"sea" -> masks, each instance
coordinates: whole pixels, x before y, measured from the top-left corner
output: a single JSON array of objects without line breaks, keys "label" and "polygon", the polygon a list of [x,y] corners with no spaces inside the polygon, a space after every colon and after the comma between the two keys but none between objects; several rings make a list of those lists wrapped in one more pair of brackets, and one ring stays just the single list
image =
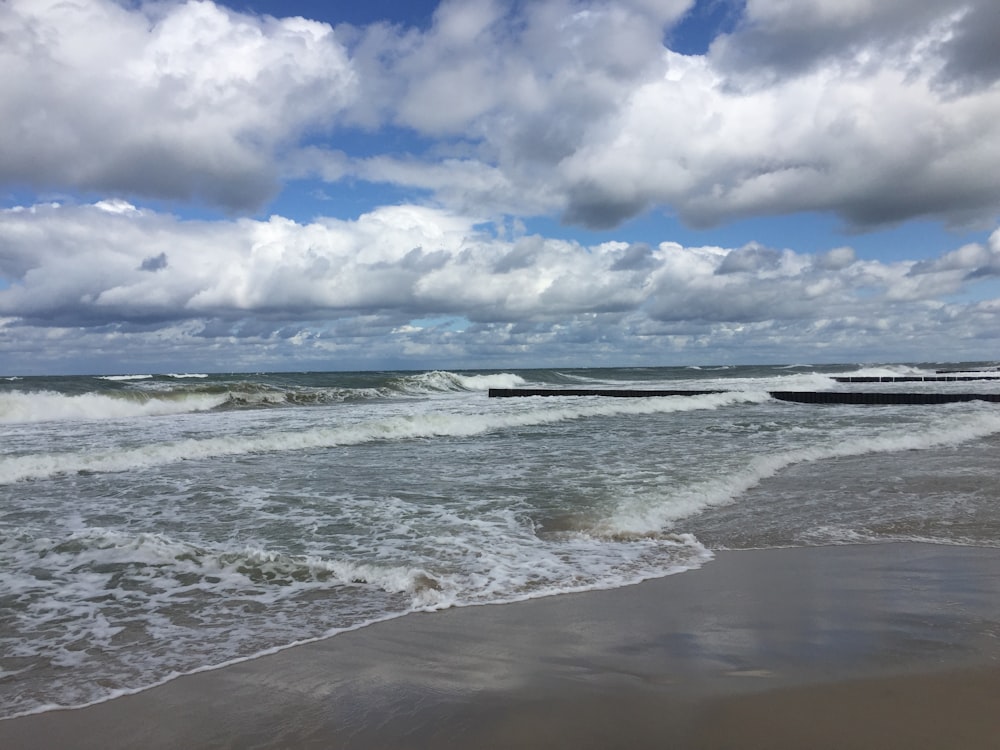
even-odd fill
[{"label": "sea", "polygon": [[[136,374],[60,377],[0,377],[0,718],[93,704],[171,680],[412,613],[460,606],[495,605],[539,597],[624,586],[667,575],[697,576],[718,550],[917,541],[946,545],[1000,546],[1000,404],[980,401],[934,405],[793,404],[771,398],[770,391],[1000,392],[996,362],[958,364],[804,365],[474,371]],[[578,396],[489,398],[489,388],[718,390],[704,395],[633,398]],[[940,368],[986,374],[969,382],[839,383],[835,377],[933,377]]]}]

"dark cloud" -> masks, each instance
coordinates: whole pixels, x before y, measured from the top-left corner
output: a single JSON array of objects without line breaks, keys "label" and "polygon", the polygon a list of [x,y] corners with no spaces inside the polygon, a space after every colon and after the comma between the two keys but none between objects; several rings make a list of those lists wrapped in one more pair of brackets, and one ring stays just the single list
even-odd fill
[{"label": "dark cloud", "polygon": [[[954,165],[948,166],[949,156],[943,148],[941,153],[925,155],[923,160],[914,153],[912,163],[901,166],[890,165],[883,174],[876,176],[851,195],[837,196],[837,202],[821,206],[840,214],[854,231],[862,231],[923,217],[936,219],[956,227],[982,224],[1000,214],[1000,183],[988,175],[959,171],[962,159],[955,159]],[[967,149],[970,145],[988,148],[984,141],[980,144],[963,144]]]},{"label": "dark cloud", "polygon": [[954,83],[965,89],[990,86],[1000,79],[1000,4],[994,0],[983,0],[971,6],[954,28],[953,36],[942,44],[945,63],[941,76],[942,81]]},{"label": "dark cloud", "polygon": [[836,271],[844,269],[855,261],[856,255],[853,249],[849,247],[839,247],[818,255],[814,259],[814,266],[819,269],[829,271]]},{"label": "dark cloud", "polygon": [[[968,5],[968,0],[875,0],[871,2],[833,3],[822,0],[803,0],[797,5],[759,2],[752,6],[734,30],[717,38],[708,52],[719,68],[739,84],[770,84],[788,77],[804,74],[833,61],[852,70],[871,64],[862,53],[874,49],[882,56],[895,52],[904,53],[914,39],[926,33],[929,26]],[[987,4],[993,0],[978,0]]]},{"label": "dark cloud", "polygon": [[541,238],[525,238],[516,242],[512,249],[499,258],[493,265],[493,272],[500,274],[506,274],[516,270],[530,268],[534,266],[539,253],[543,249]]},{"label": "dark cloud", "polygon": [[563,222],[598,230],[611,229],[647,210],[650,204],[650,198],[639,195],[624,196],[615,194],[613,190],[604,187],[595,180],[588,180],[567,189],[567,206],[561,217]]},{"label": "dark cloud", "polygon": [[753,273],[777,268],[781,259],[781,253],[775,250],[758,246],[749,246],[729,252],[715,272],[718,275],[723,275],[737,273]]},{"label": "dark cloud", "polygon": [[[234,211],[255,211],[276,195],[280,187],[276,165],[271,154],[228,143],[206,144],[188,150],[183,143],[143,143],[117,148],[109,145],[107,157],[79,176],[79,184],[74,186],[83,190],[133,195],[172,201],[205,202]],[[215,151],[206,153],[202,148]]]},{"label": "dark cloud", "polygon": [[157,255],[144,258],[138,269],[140,270],[153,272],[161,270],[167,267],[168,263],[166,252],[162,252]]},{"label": "dark cloud", "polygon": [[652,248],[647,243],[633,243],[625,251],[610,267],[610,271],[647,271],[657,267],[662,264],[655,256]]},{"label": "dark cloud", "polygon": [[447,264],[449,257],[448,253],[441,251],[436,251],[426,252],[422,248],[418,247],[408,252],[403,258],[399,266],[409,271],[413,271],[424,273],[438,269]]}]

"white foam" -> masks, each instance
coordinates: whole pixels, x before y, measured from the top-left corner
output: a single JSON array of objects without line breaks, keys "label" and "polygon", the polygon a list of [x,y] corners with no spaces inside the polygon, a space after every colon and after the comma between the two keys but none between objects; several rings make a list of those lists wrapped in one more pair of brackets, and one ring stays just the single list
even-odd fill
[{"label": "white foam", "polygon": [[844,545],[898,542],[908,542],[946,546],[992,547],[1000,545],[990,543],[980,538],[972,538],[951,534],[946,539],[915,533],[886,533],[869,529],[838,526],[826,524],[798,533],[797,541],[810,545]]},{"label": "white foam", "polygon": [[646,533],[673,528],[676,522],[711,507],[731,503],[752,487],[792,465],[828,459],[877,453],[927,449],[954,445],[1000,433],[1000,414],[995,411],[979,411],[974,413],[955,414],[932,427],[916,428],[901,433],[895,425],[882,435],[846,438],[830,443],[823,443],[777,453],[754,456],[743,470],[730,472],[719,477],[685,486],[676,492],[661,496],[641,496],[624,503],[613,516],[601,523],[603,533]]},{"label": "white foam", "polygon": [[915,377],[935,376],[934,371],[913,366],[901,365],[869,366],[859,366],[857,370],[840,374],[841,376],[862,377],[902,377],[906,376]]},{"label": "white foam", "polygon": [[170,415],[209,410],[226,402],[228,396],[224,394],[188,394],[171,398],[134,394],[128,397],[89,393],[70,395],[49,391],[0,393],[0,423],[30,423],[63,420],[95,420]]},{"label": "white foam", "polygon": [[714,381],[713,385],[727,388],[757,390],[817,391],[828,390],[838,385],[830,374],[814,372],[801,372],[764,378],[754,378],[722,379]]},{"label": "white foam", "polygon": [[524,378],[515,374],[505,373],[496,373],[498,374],[466,375],[455,374],[455,377],[464,389],[472,391],[486,391],[492,388],[511,388],[526,385]]},{"label": "white foam", "polygon": [[[58,702],[35,703],[31,695],[21,696],[7,708],[16,715],[99,702],[190,673],[234,663],[414,611],[516,601],[560,593],[615,587],[699,567],[713,555],[692,537],[646,538],[630,541],[612,541],[576,534],[545,542],[533,534],[531,528],[504,510],[451,521],[430,551],[437,566],[433,577],[419,561],[422,538],[407,530],[405,555],[411,562],[399,565],[296,555],[256,546],[226,547],[193,544],[159,534],[133,533],[101,528],[81,529],[58,543],[48,539],[35,540],[33,560],[19,560],[18,570],[47,570],[44,580],[27,573],[13,588],[37,599],[22,612],[22,619],[33,635],[10,654],[75,668],[62,675]],[[89,654],[94,648],[113,661],[113,678],[94,682]],[[136,646],[114,641],[122,630],[121,622],[146,634]],[[201,626],[194,628],[173,622],[178,606],[194,615]],[[397,597],[373,608],[369,603],[373,588]],[[266,609],[266,615],[237,613],[240,603]],[[334,590],[335,607],[330,606],[331,596],[299,597],[304,592]],[[349,610],[352,587],[362,587],[356,613]],[[379,556],[393,557],[393,549],[378,551]],[[447,562],[457,554],[459,563],[450,569]],[[246,650],[253,643],[273,644]]]},{"label": "white foam", "polygon": [[544,400],[545,405],[537,409],[538,399],[531,399],[530,407],[511,411],[493,411],[482,414],[454,414],[431,412],[330,428],[314,428],[291,432],[280,431],[242,436],[236,435],[150,444],[130,449],[75,451],[35,454],[0,458],[0,484],[76,472],[112,472],[146,468],[184,460],[362,444],[380,440],[404,440],[442,436],[471,436],[508,428],[550,424],[568,420],[601,416],[665,413],[719,408],[741,402],[762,402],[770,399],[767,393],[732,392],[691,397],[626,399],[576,398]]},{"label": "white foam", "polygon": [[485,391],[491,388],[509,388],[523,385],[527,382],[519,375],[508,373],[502,373],[475,375],[466,375],[445,371],[431,371],[405,377],[400,384],[403,391],[415,394],[422,394],[438,392],[473,391]]}]

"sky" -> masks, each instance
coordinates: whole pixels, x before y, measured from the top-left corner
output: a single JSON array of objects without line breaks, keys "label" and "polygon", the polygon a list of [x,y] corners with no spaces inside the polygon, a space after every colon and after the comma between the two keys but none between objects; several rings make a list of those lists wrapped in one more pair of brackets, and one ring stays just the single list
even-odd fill
[{"label": "sky", "polygon": [[50,374],[637,366],[777,363],[997,361],[1000,357],[1000,44],[1000,4],[993,0],[338,0],[0,0],[0,369],[0,375]]}]

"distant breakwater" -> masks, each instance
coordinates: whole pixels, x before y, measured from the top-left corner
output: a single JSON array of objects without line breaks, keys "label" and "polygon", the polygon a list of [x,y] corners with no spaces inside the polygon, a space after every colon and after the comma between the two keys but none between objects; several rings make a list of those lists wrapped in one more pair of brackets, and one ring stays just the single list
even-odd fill
[{"label": "distant breakwater", "polygon": [[936,375],[934,376],[844,376],[831,378],[837,382],[846,383],[888,383],[911,382],[946,382],[996,380],[1000,383],[1000,376],[996,375]]},{"label": "distant breakwater", "polygon": [[[928,405],[974,401],[1000,402],[1000,394],[972,393],[924,393],[816,391],[768,391],[771,397],[782,401],[812,404],[905,405]],[[690,397],[725,393],[730,392],[725,390],[628,389],[490,388],[487,395],[491,398],[529,397],[586,397],[590,396],[620,398],[679,397]],[[908,382],[924,380],[964,380],[985,378],[940,377],[916,378],[835,378],[839,382]]]}]

